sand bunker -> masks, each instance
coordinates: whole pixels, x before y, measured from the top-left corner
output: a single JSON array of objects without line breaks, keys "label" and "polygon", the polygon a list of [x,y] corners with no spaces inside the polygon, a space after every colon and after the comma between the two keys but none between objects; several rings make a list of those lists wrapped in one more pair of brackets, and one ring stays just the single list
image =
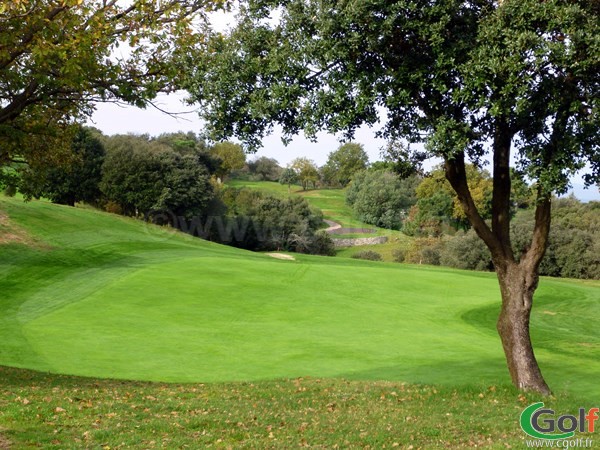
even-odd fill
[{"label": "sand bunker", "polygon": [[268,253],[265,255],[275,258],[285,260],[294,260],[296,259],[292,256],[287,254],[279,253]]}]

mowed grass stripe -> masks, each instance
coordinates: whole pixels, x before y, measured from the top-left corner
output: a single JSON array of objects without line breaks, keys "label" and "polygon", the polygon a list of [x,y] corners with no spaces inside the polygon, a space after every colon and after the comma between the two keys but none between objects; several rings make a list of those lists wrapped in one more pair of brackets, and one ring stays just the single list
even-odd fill
[{"label": "mowed grass stripe", "polygon": [[[296,261],[284,261],[209,243],[131,220],[91,211],[60,207],[38,202],[26,205],[14,200],[0,200],[0,207],[17,224],[48,245],[46,249],[12,245],[0,247],[0,364],[78,375],[147,380],[212,382],[273,379],[303,376],[402,381],[457,386],[479,383],[492,385],[507,379],[504,357],[494,329],[500,294],[493,274],[298,255]],[[597,322],[600,289],[594,284],[542,279],[531,328],[541,364],[554,390],[566,390],[586,398],[598,398],[600,389],[594,379],[600,368],[597,350],[598,332],[593,324]],[[77,231],[74,242],[68,236]]]},{"label": "mowed grass stripe", "polygon": [[[430,289],[431,278],[415,276],[415,269],[397,273],[396,283],[379,284],[382,279],[393,275],[389,268],[363,267],[360,272],[340,271],[334,264],[239,261],[229,265],[217,258],[184,260],[155,266],[130,275],[85,299],[28,323],[25,327],[28,340],[37,351],[52,361],[54,371],[82,375],[111,376],[166,381],[226,381],[304,376],[358,376],[379,366],[398,366],[398,374],[406,374],[414,364],[424,365],[435,355],[440,359],[466,354],[488,357],[495,356],[480,342],[468,342],[473,331],[456,317],[466,303],[481,304],[480,294],[453,305],[450,282]],[[163,362],[154,372],[148,370],[148,360]],[[95,350],[86,357],[69,358],[70,354],[83,355],[92,345]],[[97,362],[98,357],[111,363],[105,367]],[[415,292],[420,292],[419,303],[415,302]],[[445,327],[445,333],[439,334],[439,327]],[[403,290],[407,279],[411,286]]]}]

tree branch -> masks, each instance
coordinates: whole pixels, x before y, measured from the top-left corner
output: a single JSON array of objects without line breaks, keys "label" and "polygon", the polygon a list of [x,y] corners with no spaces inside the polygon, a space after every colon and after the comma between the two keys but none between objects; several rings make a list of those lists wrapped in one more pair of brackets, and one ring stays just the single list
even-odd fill
[{"label": "tree branch", "polygon": [[510,198],[511,192],[510,165],[510,151],[512,136],[509,126],[506,122],[500,119],[500,123],[497,124],[494,137],[493,150],[493,187],[492,210],[492,230],[503,247],[503,251],[510,259],[514,259],[514,255],[512,250],[510,234]]},{"label": "tree branch", "polygon": [[39,85],[37,81],[33,80],[23,91],[22,93],[14,97],[8,105],[0,110],[0,124],[10,121],[21,114],[25,108],[36,101],[33,97]]},{"label": "tree branch", "polygon": [[498,238],[492,231],[482,218],[474,202],[467,183],[465,162],[464,157],[464,151],[452,156],[446,156],[444,165],[445,169],[445,174],[447,179],[455,191],[466,215],[478,235],[485,243],[491,252],[495,264],[497,265],[506,260],[507,256],[501,243]]},{"label": "tree branch", "polygon": [[542,192],[541,186],[538,190],[538,201],[535,213],[535,223],[531,246],[523,256],[521,260],[526,264],[529,269],[536,272],[545,254],[547,247],[551,221],[551,201],[550,194],[546,194]]},{"label": "tree branch", "polygon": [[18,44],[15,50],[8,55],[4,60],[0,60],[0,69],[6,68],[20,56],[24,54],[27,50],[27,46],[32,42],[37,33],[45,27],[47,22],[55,19],[59,14],[68,9],[68,6],[59,6],[61,7],[56,7],[49,11],[47,15],[34,26],[26,33]]}]

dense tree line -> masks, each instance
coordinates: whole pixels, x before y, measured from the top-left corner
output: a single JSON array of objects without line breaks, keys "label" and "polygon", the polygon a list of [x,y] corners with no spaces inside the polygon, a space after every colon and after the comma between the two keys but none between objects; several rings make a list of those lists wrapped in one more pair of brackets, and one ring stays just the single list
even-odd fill
[{"label": "dense tree line", "polygon": [[326,163],[320,167],[312,160],[306,157],[297,157],[288,164],[286,168],[280,167],[275,159],[261,157],[249,162],[246,167],[245,173],[237,174],[237,178],[244,178],[254,181],[277,181],[291,188],[291,184],[298,184],[303,190],[323,188],[342,188],[347,186],[356,174],[366,169],[369,165],[369,160],[363,145],[355,142],[348,142],[340,145],[336,150],[330,152]]},{"label": "dense tree line", "polygon": [[[463,269],[493,271],[494,267],[490,251],[466,219],[456,194],[448,182],[441,167],[435,168],[427,175],[419,175],[417,170],[408,170],[411,176],[404,178],[392,171],[394,165],[392,160],[388,159],[379,164],[375,163],[367,170],[356,173],[346,192],[346,202],[352,206],[356,219],[381,227],[400,230],[414,239],[409,244],[394,251],[394,261],[421,264],[441,265]],[[582,203],[574,198],[554,198],[553,202],[552,223],[547,251],[540,265],[540,275],[562,277],[600,279],[600,202]],[[533,211],[535,186],[529,186],[520,173],[513,169],[510,173],[512,194],[511,221],[510,226],[514,253],[519,257],[531,242],[535,212]],[[468,182],[473,200],[481,214],[487,221],[491,218],[492,178],[488,171],[469,164],[466,168]]]},{"label": "dense tree line", "polygon": [[2,183],[18,188],[27,199],[45,197],[56,203],[73,206],[79,202],[85,202],[111,212],[142,219],[162,225],[169,225],[200,237],[251,250],[279,250],[330,255],[334,253],[333,241],[324,233],[317,231],[323,222],[322,212],[312,209],[302,197],[280,198],[249,190],[223,187],[222,180],[233,173],[238,173],[246,166],[250,172],[271,179],[279,177],[279,167],[276,161],[266,158],[258,158],[246,164],[245,154],[239,145],[226,142],[210,146],[193,133],[164,134],[157,137],[142,135],[124,135],[104,136],[96,129],[80,128],[72,141],[72,153],[70,158],[36,168],[25,164],[15,168],[3,168]]},{"label": "dense tree line", "polygon": [[[540,275],[549,276],[588,279],[600,279],[600,202],[581,203],[574,197],[553,199],[553,227],[549,236],[549,245],[540,265]],[[490,271],[494,270],[491,254],[485,245],[478,237],[472,228],[465,231],[460,230],[455,233],[415,238],[407,247],[395,250],[395,261],[448,266],[461,269]],[[511,233],[513,237],[513,250],[517,256],[526,251],[533,230],[531,224],[534,211],[530,209],[520,209],[511,222]]]},{"label": "dense tree line", "polygon": [[49,161],[42,167],[32,166],[24,164],[17,168],[19,189],[27,199],[45,197],[56,203],[73,206],[77,202],[84,202],[129,216],[142,217],[149,211],[156,209],[168,209],[177,214],[188,216],[199,214],[208,204],[213,195],[210,178],[221,165],[221,161],[209,153],[203,141],[191,133],[166,134],[154,138],[144,135],[126,135],[104,136],[97,130],[80,127],[71,144],[72,151],[68,159]]},{"label": "dense tree line", "polygon": [[388,170],[370,170],[357,173],[346,192],[346,202],[352,207],[356,217],[364,222],[388,229],[401,229],[410,208],[416,201],[415,191],[420,179],[415,175],[403,179],[398,175]]},{"label": "dense tree line", "polygon": [[334,252],[333,240],[324,232],[319,230],[324,218],[321,211],[310,207],[307,201],[299,196],[282,198],[259,191],[246,188],[224,188],[218,196],[224,207],[224,214],[211,217],[205,225],[204,231],[211,240],[251,250],[280,250],[332,256]]},{"label": "dense tree line", "polygon": [[106,139],[107,155],[102,167],[103,174],[100,186],[104,199],[114,211],[130,216],[143,217],[153,211],[168,211],[177,216],[189,218],[203,214],[213,196],[213,188],[210,179],[209,165],[203,163],[210,159],[200,144],[190,149],[171,145],[167,142],[151,139],[145,136],[114,136]]}]

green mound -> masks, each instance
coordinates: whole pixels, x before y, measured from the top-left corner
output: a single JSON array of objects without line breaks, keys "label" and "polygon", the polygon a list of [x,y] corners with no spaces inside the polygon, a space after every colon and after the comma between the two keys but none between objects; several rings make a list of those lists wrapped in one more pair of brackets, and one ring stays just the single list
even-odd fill
[{"label": "green mound", "polygon": [[[125,379],[179,382],[247,381],[307,376],[369,380],[385,380],[457,386],[476,384],[494,385],[509,378],[494,326],[500,297],[494,275],[453,270],[298,255],[295,261],[280,260],[213,244],[136,221],[93,211],[56,206],[40,202],[24,204],[14,200],[0,199],[0,210],[41,244],[35,246],[18,243],[0,245],[0,364],[64,374]],[[532,328],[538,358],[552,388],[590,397],[600,394],[595,378],[600,369],[600,337],[595,324],[600,316],[600,288],[596,285],[544,278],[537,296]]]}]

